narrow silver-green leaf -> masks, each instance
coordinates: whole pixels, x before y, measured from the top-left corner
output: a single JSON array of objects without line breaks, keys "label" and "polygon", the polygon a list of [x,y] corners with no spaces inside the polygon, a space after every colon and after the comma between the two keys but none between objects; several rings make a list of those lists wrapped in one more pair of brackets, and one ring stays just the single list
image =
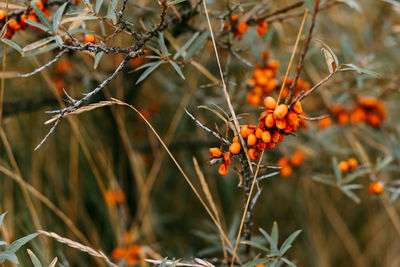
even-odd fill
[{"label": "narrow silver-green leaf", "polygon": [[338,183],[341,183],[342,181],[342,175],[341,171],[340,171],[338,166],[338,162],[335,156],[334,158],[333,156],[332,161],[332,166],[334,170],[335,177]]},{"label": "narrow silver-green leaf", "polygon": [[258,265],[267,263],[270,260],[266,259],[257,259],[250,261],[240,266],[243,267],[251,267],[256,266]]},{"label": "narrow silver-green leaf", "polygon": [[100,61],[104,54],[104,52],[98,52],[95,56],[94,65],[94,69],[97,69],[97,67]]},{"label": "narrow silver-green leaf", "polygon": [[342,191],[345,195],[351,199],[356,203],[358,204],[362,201],[359,198],[353,191],[345,189],[342,189]]},{"label": "narrow silver-green leaf", "polygon": [[33,1],[31,5],[35,12],[35,14],[44,25],[49,29],[53,28],[52,27],[52,24],[48,17],[44,14],[42,10],[38,7],[34,1]]},{"label": "narrow silver-green leaf", "polygon": [[61,19],[63,15],[65,9],[69,2],[66,2],[58,8],[54,14],[53,19],[53,30],[54,34],[57,34],[59,27]]},{"label": "narrow silver-green leaf", "polygon": [[183,80],[185,80],[185,76],[183,75],[182,71],[178,65],[174,62],[173,61],[169,61],[169,62],[180,76]]},{"label": "narrow silver-green leaf", "polygon": [[23,54],[23,51],[21,47],[16,43],[9,39],[1,39],[2,42],[13,48],[19,52],[19,53]]},{"label": "narrow silver-green leaf", "polygon": [[293,233],[286,239],[282,245],[279,250],[279,255],[283,256],[291,246],[291,245],[293,242],[301,232],[303,230],[298,230]]},{"label": "narrow silver-green leaf", "polygon": [[33,50],[29,52],[24,54],[24,57],[27,57],[37,55],[44,53],[45,53],[54,49],[58,48],[57,42],[56,44],[55,42],[46,46],[36,49]]},{"label": "narrow silver-green leaf", "polygon": [[0,263],[3,263],[7,260],[12,262],[16,264],[20,264],[19,263],[18,259],[14,252],[7,250],[0,252]]},{"label": "narrow silver-green leaf", "polygon": [[157,61],[159,62],[154,62],[153,65],[146,69],[138,79],[136,83],[137,84],[141,82],[143,80],[149,75],[157,68],[163,63],[165,62],[162,61]]},{"label": "narrow silver-green leaf", "polygon": [[278,250],[277,244],[276,243],[272,238],[266,231],[261,228],[259,228],[259,230],[263,236],[267,239],[268,243],[270,244],[271,250],[276,251]]},{"label": "narrow silver-green leaf", "polygon": [[258,243],[253,241],[243,241],[239,243],[249,245],[251,246],[259,249],[264,251],[265,252],[269,253],[270,251],[270,250],[261,244]]},{"label": "narrow silver-green leaf", "polygon": [[45,32],[51,33],[50,32],[49,28],[42,24],[34,21],[28,20],[25,21],[25,22],[30,25],[39,29]]},{"label": "narrow silver-green leaf", "polygon": [[173,58],[174,60],[178,58],[193,42],[199,35],[201,33],[197,32],[180,48],[174,56]]},{"label": "narrow silver-green leaf", "polygon": [[98,14],[100,10],[103,3],[103,0],[97,0],[96,3],[95,8],[95,12]]},{"label": "narrow silver-green leaf", "polygon": [[4,213],[0,215],[0,228],[1,228],[4,218],[7,213],[8,212],[4,212]]},{"label": "narrow silver-green leaf", "polygon": [[29,249],[27,249],[27,251],[29,255],[34,266],[35,267],[42,267],[42,266],[39,260],[35,254]]},{"label": "narrow silver-green leaf", "polygon": [[312,4],[311,0],[303,0],[303,1],[305,4],[308,10],[312,13],[314,10],[313,4]]},{"label": "narrow silver-green leaf", "polygon": [[39,234],[35,233],[21,238],[17,240],[12,243],[11,244],[11,245],[6,249],[15,253],[16,252],[24,245],[28,242],[30,241],[38,235]]},{"label": "narrow silver-green leaf", "polygon": [[201,48],[207,39],[209,35],[209,31],[205,31],[199,36],[193,44],[188,50],[186,55],[184,58],[185,61],[188,60],[195,55],[197,51]]},{"label": "narrow silver-green leaf", "polygon": [[61,49],[63,46],[63,41],[61,37],[62,36],[56,35],[55,38],[56,43],[59,48]]}]

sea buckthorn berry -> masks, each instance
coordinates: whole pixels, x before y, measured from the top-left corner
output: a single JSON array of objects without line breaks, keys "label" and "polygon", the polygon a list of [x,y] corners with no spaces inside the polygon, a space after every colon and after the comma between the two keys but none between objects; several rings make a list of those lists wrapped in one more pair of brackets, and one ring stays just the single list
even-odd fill
[{"label": "sea buckthorn berry", "polygon": [[292,107],[292,110],[298,114],[301,114],[303,111],[302,106],[300,102],[300,101],[297,100]]},{"label": "sea buckthorn berry", "polygon": [[256,148],[260,151],[262,151],[266,149],[267,148],[267,144],[260,140],[258,140],[256,144]]},{"label": "sea buckthorn berry", "polygon": [[257,139],[261,139],[262,137],[263,130],[261,128],[257,128],[255,132],[255,135]]},{"label": "sea buckthorn berry", "polygon": [[241,147],[239,143],[238,142],[234,142],[229,146],[229,150],[231,154],[235,155],[239,153],[241,149]]},{"label": "sea buckthorn berry", "polygon": [[252,132],[252,130],[247,126],[249,125],[244,125],[243,127],[242,125],[240,132],[243,138],[247,138]]},{"label": "sea buckthorn berry", "polygon": [[261,97],[260,95],[253,92],[248,92],[246,95],[246,99],[249,104],[253,106],[259,106],[259,105],[261,101]]},{"label": "sea buckthorn berry", "polygon": [[384,189],[384,185],[383,183],[378,181],[379,182],[374,182],[370,183],[369,188],[369,193],[372,194],[380,194],[382,193]]},{"label": "sea buckthorn berry", "polygon": [[274,111],[274,115],[276,119],[282,119],[287,115],[288,111],[288,109],[287,105],[283,104],[281,104],[277,106]]},{"label": "sea buckthorn berry", "polygon": [[4,20],[7,14],[5,11],[6,10],[0,9],[0,20]]},{"label": "sea buckthorn berry", "polygon": [[96,39],[94,35],[92,34],[86,34],[84,38],[85,43],[96,43],[97,40]]},{"label": "sea buckthorn berry", "polygon": [[227,175],[228,171],[228,165],[225,163],[221,163],[218,171],[220,175],[224,176]]},{"label": "sea buckthorn berry", "polygon": [[284,166],[280,171],[281,176],[285,178],[289,177],[292,173],[292,168],[288,165],[286,166]]},{"label": "sea buckthorn berry", "polygon": [[255,145],[257,141],[257,136],[256,138],[255,134],[251,133],[247,138],[247,143],[250,147],[251,146]]},{"label": "sea buckthorn berry", "polygon": [[212,158],[217,158],[221,157],[222,153],[219,148],[211,148],[210,147],[209,152]]},{"label": "sea buckthorn berry", "polygon": [[265,125],[267,128],[271,128],[274,127],[275,123],[275,120],[273,114],[268,114],[265,119]]},{"label": "sea buckthorn berry", "polygon": [[291,125],[295,125],[299,123],[299,119],[298,115],[294,112],[290,111],[287,116],[288,123]]},{"label": "sea buckthorn berry", "polygon": [[262,20],[264,21],[259,22],[257,26],[257,31],[259,36],[261,36],[265,34],[268,30],[268,24],[266,20]]},{"label": "sea buckthorn berry", "polygon": [[274,149],[276,145],[275,143],[271,142],[267,144],[267,148],[270,150]]},{"label": "sea buckthorn berry", "polygon": [[345,172],[349,170],[349,166],[348,162],[344,161],[340,161],[342,162],[339,162],[338,167],[341,172]]},{"label": "sea buckthorn berry", "polygon": [[368,114],[367,116],[367,120],[368,124],[369,124],[373,127],[379,127],[379,126],[381,122],[381,120],[377,114],[371,113],[373,114]]},{"label": "sea buckthorn berry", "polygon": [[303,152],[299,151],[298,151],[294,153],[290,159],[290,164],[295,167],[297,167],[301,165],[304,159],[304,157],[305,157]]},{"label": "sea buckthorn berry", "polygon": [[231,160],[230,153],[226,152],[226,154],[225,152],[223,156],[224,164],[225,162],[228,166],[229,165],[231,164]]},{"label": "sea buckthorn berry", "polygon": [[282,120],[276,120],[276,127],[280,130],[281,130],[285,129],[287,125],[287,121],[284,119],[280,119]]},{"label": "sea buckthorn berry", "polygon": [[264,105],[267,109],[271,109],[271,110],[275,109],[276,105],[276,100],[272,97],[269,96],[265,98],[264,101]]},{"label": "sea buckthorn berry", "polygon": [[269,131],[263,131],[262,135],[261,136],[262,141],[266,143],[269,143],[271,140],[271,135]]},{"label": "sea buckthorn berry", "polygon": [[36,1],[35,4],[39,9],[43,11],[45,7],[44,8],[44,4],[40,1]]},{"label": "sea buckthorn berry", "polygon": [[13,19],[12,18],[9,22],[8,26],[13,30],[16,31],[20,29],[21,29],[21,25],[19,24],[17,20]]},{"label": "sea buckthorn berry", "polygon": [[234,136],[233,141],[235,143],[239,143],[239,141],[238,136]]},{"label": "sea buckthorn berry", "polygon": [[350,119],[351,123],[358,123],[366,120],[366,113],[362,107],[356,107],[352,112],[350,115]]},{"label": "sea buckthorn berry", "polygon": [[275,131],[272,135],[272,142],[274,143],[278,143],[282,141],[282,139],[283,135],[282,135],[277,131]]},{"label": "sea buckthorn berry", "polygon": [[259,156],[259,152],[254,148],[250,148],[248,151],[248,155],[251,160],[256,160],[258,157]]},{"label": "sea buckthorn berry", "polygon": [[287,159],[289,158],[283,157],[279,159],[277,163],[277,166],[282,167],[290,165],[289,164],[289,160]]},{"label": "sea buckthorn berry", "polygon": [[246,32],[248,27],[247,22],[245,21],[240,21],[237,28],[237,32],[240,34],[242,34]]},{"label": "sea buckthorn berry", "polygon": [[273,69],[277,69],[279,66],[279,61],[277,60],[272,60],[268,62],[267,63],[267,68]]},{"label": "sea buckthorn berry", "polygon": [[329,117],[319,120],[319,126],[323,129],[327,128],[328,127],[332,124],[332,121],[330,117]]},{"label": "sea buckthorn berry", "polygon": [[349,120],[349,116],[347,112],[346,111],[343,111],[339,112],[337,116],[337,120],[338,124],[342,125],[346,125],[347,124]]},{"label": "sea buckthorn berry", "polygon": [[354,158],[350,158],[348,161],[349,168],[352,169],[356,168],[358,166],[358,162],[357,159]]},{"label": "sea buckthorn berry", "polygon": [[22,14],[20,17],[20,24],[22,29],[24,29],[28,26],[30,26],[25,22],[28,18],[28,16],[26,14]]}]

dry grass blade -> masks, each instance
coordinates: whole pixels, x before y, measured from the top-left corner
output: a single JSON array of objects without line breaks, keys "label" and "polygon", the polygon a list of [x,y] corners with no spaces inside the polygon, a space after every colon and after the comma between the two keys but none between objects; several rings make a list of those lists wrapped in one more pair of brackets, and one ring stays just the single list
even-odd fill
[{"label": "dry grass blade", "polygon": [[260,156],[260,158],[257,166],[256,171],[253,178],[250,191],[248,198],[246,202],[245,209],[244,209],[242,217],[241,222],[237,236],[234,249],[232,258],[230,266],[233,267],[235,260],[235,259],[237,256],[237,252],[239,241],[243,227],[245,218],[247,213],[254,187],[254,186],[256,183],[257,177],[260,167],[261,162],[263,158],[264,152],[266,150],[263,150]]},{"label": "dry grass blade", "polygon": [[[70,115],[76,115],[89,111],[93,110],[100,107],[109,106],[115,104],[115,102],[113,101],[101,101],[101,102],[93,104],[87,105],[89,106],[84,106],[77,109],[72,112],[68,113],[67,113],[63,116],[66,117]],[[48,120],[44,123],[46,125],[52,123],[58,119],[58,115],[57,115],[52,118]]]},{"label": "dry grass blade", "polygon": [[119,267],[117,265],[110,261],[106,255],[102,252],[101,251],[97,251],[88,246],[86,246],[82,244],[64,237],[62,237],[57,234],[53,232],[47,232],[42,230],[38,230],[37,232],[42,235],[44,235],[52,238],[56,240],[61,243],[68,245],[68,246],[79,250],[95,257],[103,258],[106,262],[112,266],[117,267]]}]

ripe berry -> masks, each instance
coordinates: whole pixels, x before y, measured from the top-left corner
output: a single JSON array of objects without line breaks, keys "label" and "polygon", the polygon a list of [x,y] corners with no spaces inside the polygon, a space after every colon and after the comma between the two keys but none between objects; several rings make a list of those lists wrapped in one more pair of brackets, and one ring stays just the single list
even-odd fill
[{"label": "ripe berry", "polygon": [[257,141],[257,138],[253,133],[249,135],[247,139],[247,143],[250,147],[251,146],[255,145]]},{"label": "ripe berry", "polygon": [[246,32],[248,27],[247,22],[245,21],[240,21],[238,25],[237,32],[237,33],[242,34]]},{"label": "ripe berry", "polygon": [[241,147],[239,143],[238,142],[234,142],[229,146],[229,150],[231,154],[235,155],[239,153],[241,149]]},{"label": "ripe berry", "polygon": [[288,111],[288,109],[287,105],[283,104],[281,104],[277,106],[274,111],[274,115],[276,119],[282,119],[287,115]]},{"label": "ripe berry", "polygon": [[7,14],[5,11],[6,10],[0,9],[0,20],[4,20]]},{"label": "ripe berry", "polygon": [[304,153],[300,151],[298,151],[294,153],[290,159],[290,164],[295,167],[297,167],[301,165],[304,159]]},{"label": "ripe berry", "polygon": [[271,128],[274,127],[275,123],[275,120],[273,114],[268,114],[265,119],[265,125],[267,128]]},{"label": "ripe berry", "polygon": [[369,193],[372,194],[381,194],[383,192],[384,188],[384,184],[381,182],[372,182],[369,187]]},{"label": "ripe berry", "polygon": [[35,4],[39,9],[43,11],[44,9],[44,4],[40,1],[36,1]]},{"label": "ripe berry", "polygon": [[9,22],[8,26],[13,30],[16,31],[22,28],[21,27],[21,26],[15,19],[11,19]]},{"label": "ripe berry", "polygon": [[282,120],[276,120],[276,127],[281,130],[285,129],[287,125],[287,123],[285,119],[280,119]]},{"label": "ripe berry", "polygon": [[239,143],[238,136],[235,136],[233,139],[234,144],[235,143]]},{"label": "ripe berry", "polygon": [[275,109],[276,105],[276,100],[272,97],[269,96],[265,98],[264,101],[264,106],[268,109],[273,109],[271,110]]},{"label": "ripe berry", "polygon": [[348,161],[349,168],[353,169],[357,167],[358,166],[358,162],[357,159],[353,158],[350,158]]},{"label": "ripe berry", "polygon": [[259,154],[259,152],[254,148],[250,148],[248,151],[249,158],[252,160],[256,160],[258,158]]},{"label": "ripe berry", "polygon": [[349,170],[349,166],[348,162],[344,161],[340,161],[342,162],[339,162],[338,167],[341,172],[345,172]]},{"label": "ripe berry", "polygon": [[263,20],[264,21],[259,22],[257,28],[258,35],[261,36],[265,34],[268,30],[268,25],[267,21]]},{"label": "ripe berry", "polygon": [[220,175],[224,175],[223,176],[227,175],[228,171],[228,165],[225,163],[221,163],[218,171]]},{"label": "ripe berry", "polygon": [[292,168],[288,165],[286,166],[284,166],[280,171],[282,177],[285,178],[289,177],[292,173]]},{"label": "ripe berry", "polygon": [[280,167],[284,167],[289,165],[289,160],[285,157],[283,157],[279,159],[277,163],[278,166]]},{"label": "ripe berry", "polygon": [[219,148],[211,148],[210,147],[209,152],[212,158],[217,158],[221,157],[222,153]]},{"label": "ripe berry", "polygon": [[85,43],[96,43],[97,40],[96,39],[94,35],[92,34],[86,34],[84,38]]},{"label": "ripe berry", "polygon": [[255,135],[257,139],[261,139],[262,137],[263,130],[261,128],[257,128],[255,132]]},{"label": "ripe berry", "polygon": [[226,163],[228,165],[232,164],[231,163],[230,153],[226,152],[227,153],[224,153],[223,157],[224,163]]},{"label": "ripe berry", "polygon": [[297,113],[297,114],[301,114],[303,111],[302,106],[300,102],[301,101],[296,101],[294,105],[292,107],[293,111]]},{"label": "ripe berry", "polygon": [[262,135],[261,136],[262,141],[266,143],[269,143],[271,140],[271,135],[269,131],[263,131]]},{"label": "ripe berry", "polygon": [[251,129],[249,129],[247,125],[243,125],[245,126],[242,126],[240,132],[243,138],[247,138],[248,137],[250,133],[252,133]]},{"label": "ripe berry", "polygon": [[328,127],[332,124],[332,122],[331,118],[327,117],[328,118],[325,118],[319,121],[319,126],[323,129],[327,128]]}]

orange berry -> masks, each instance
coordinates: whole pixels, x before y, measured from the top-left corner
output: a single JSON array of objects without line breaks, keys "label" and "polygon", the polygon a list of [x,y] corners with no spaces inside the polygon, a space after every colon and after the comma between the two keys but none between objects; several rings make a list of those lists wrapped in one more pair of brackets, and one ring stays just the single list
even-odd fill
[{"label": "orange berry", "polygon": [[344,161],[340,161],[342,162],[339,162],[338,167],[341,172],[345,172],[349,170],[349,166],[348,162]]},{"label": "orange berry", "polygon": [[329,117],[319,120],[319,124],[322,129],[324,129],[330,126],[332,122],[330,117]]},{"label": "orange berry", "polygon": [[287,115],[288,111],[288,109],[287,105],[283,104],[281,104],[277,106],[274,111],[274,115],[276,119],[282,119]]},{"label": "orange berry", "polygon": [[250,147],[251,146],[255,145],[257,141],[257,136],[256,138],[255,134],[251,133],[247,138],[247,143]]},{"label": "orange berry", "polygon": [[247,22],[245,21],[240,21],[238,25],[237,32],[240,34],[242,34],[246,32],[248,27]]},{"label": "orange berry", "polygon": [[236,135],[233,139],[234,144],[235,143],[239,143],[238,135],[237,137]]},{"label": "orange berry", "polygon": [[239,143],[237,142],[233,142],[229,147],[229,149],[230,153],[234,155],[239,153],[241,149],[241,147]]},{"label": "orange berry", "polygon": [[258,106],[260,104],[261,100],[261,96],[253,92],[248,92],[246,95],[246,99],[249,104],[253,106]]},{"label": "orange berry", "polygon": [[350,158],[348,161],[349,168],[352,169],[356,168],[358,166],[358,162],[357,159],[354,158]]},{"label": "orange berry", "polygon": [[112,252],[112,258],[117,259],[115,260],[119,260],[125,257],[126,253],[126,250],[122,248],[115,248]]},{"label": "orange berry", "polygon": [[36,1],[35,4],[39,9],[43,11],[44,9],[44,4],[40,1]]},{"label": "orange berry", "polygon": [[258,140],[256,144],[256,148],[260,151],[266,150],[265,149],[267,146],[267,144],[260,140]]},{"label": "orange berry", "polygon": [[263,131],[262,135],[261,136],[262,141],[266,143],[269,143],[271,140],[271,135],[269,131]]},{"label": "orange berry", "polygon": [[274,143],[278,143],[282,141],[283,139],[282,137],[284,136],[282,135],[277,131],[275,131],[272,135],[272,142]]},{"label": "orange berry", "polygon": [[8,26],[13,30],[16,31],[20,29],[21,29],[21,25],[16,21],[18,20],[13,19],[12,18],[9,22]]},{"label": "orange berry", "polygon": [[7,14],[5,11],[6,10],[0,9],[0,20],[4,20]]},{"label": "orange berry", "polygon": [[346,125],[347,124],[349,120],[349,116],[347,112],[346,111],[343,111],[339,112],[337,116],[337,120],[338,124],[342,125]]},{"label": "orange berry", "polygon": [[249,126],[245,125],[243,127],[242,125],[240,132],[243,138],[247,138],[251,132],[251,130],[247,127]]},{"label": "orange berry", "polygon": [[222,153],[219,148],[217,148],[213,147],[215,148],[211,148],[210,147],[209,152],[212,158],[217,158],[221,157]]},{"label": "orange berry", "polygon": [[231,153],[227,152],[225,153],[224,153],[223,157],[224,163],[226,163],[228,165],[232,164],[231,163],[231,159],[230,154]]},{"label": "orange berry", "polygon": [[289,177],[292,173],[292,168],[289,166],[284,166],[280,171],[282,177],[286,178]]},{"label": "orange berry", "polygon": [[261,128],[257,128],[255,132],[255,135],[257,139],[261,139],[262,137],[263,130]]},{"label": "orange berry", "polygon": [[381,182],[372,182],[371,184],[370,182],[369,189],[369,193],[372,194],[381,194],[383,192],[384,188],[384,184]]},{"label": "orange berry", "polygon": [[294,105],[292,106],[292,110],[298,114],[301,114],[303,111],[302,106],[300,102],[301,101],[296,101]]},{"label": "orange berry", "polygon": [[268,114],[265,119],[265,126],[268,128],[270,128],[274,127],[275,123],[274,115],[272,114]]},{"label": "orange berry", "polygon": [[257,28],[258,35],[261,36],[265,34],[268,30],[268,25],[267,21],[263,20],[264,21],[259,22]]},{"label": "orange berry", "polygon": [[271,150],[275,148],[276,144],[272,142],[271,142],[267,144],[267,148]]},{"label": "orange berry", "polygon": [[96,43],[97,40],[93,34],[86,34],[84,38],[85,43]]},{"label": "orange berry", "polygon": [[272,60],[267,63],[267,68],[273,69],[277,69],[279,66],[279,61],[277,60]]},{"label": "orange berry", "polygon": [[381,120],[377,114],[371,113],[367,115],[367,123],[371,125],[373,127],[379,127],[379,126],[381,122]]},{"label": "orange berry", "polygon": [[258,158],[259,154],[259,152],[254,148],[250,148],[248,151],[249,158],[252,160],[256,160]]},{"label": "orange berry", "polygon": [[20,24],[22,29],[24,29],[29,25],[25,22],[28,18],[29,17],[25,14],[22,14],[20,17]]},{"label": "orange berry", "polygon": [[350,115],[350,119],[351,123],[356,123],[361,122],[366,120],[366,113],[362,107],[356,107]]},{"label": "orange berry", "polygon": [[267,109],[271,109],[271,110],[275,109],[276,105],[276,101],[273,97],[269,96],[265,98],[264,101],[264,105]]},{"label": "orange berry", "polygon": [[294,153],[290,159],[290,164],[295,167],[297,167],[301,165],[304,159],[304,157],[305,157],[303,152],[299,151],[298,151]]},{"label": "orange berry", "polygon": [[287,125],[287,121],[284,119],[280,119],[282,120],[276,120],[276,127],[280,130],[281,130],[285,129]]},{"label": "orange berry", "polygon": [[277,166],[282,167],[288,166],[289,164],[289,160],[285,157],[283,157],[279,159],[277,163]]},{"label": "orange berry", "polygon": [[225,163],[221,163],[218,171],[220,175],[224,176],[227,175],[228,171],[228,165]]}]

